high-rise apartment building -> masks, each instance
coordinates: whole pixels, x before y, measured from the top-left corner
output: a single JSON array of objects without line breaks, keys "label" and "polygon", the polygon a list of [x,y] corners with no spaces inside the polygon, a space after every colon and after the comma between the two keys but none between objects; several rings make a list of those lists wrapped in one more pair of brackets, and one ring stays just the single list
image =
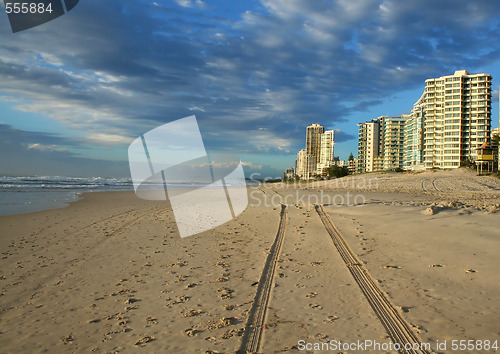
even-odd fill
[{"label": "high-rise apartment building", "polygon": [[304,179],[308,179],[313,178],[316,173],[316,164],[317,166],[316,160],[316,156],[307,154],[306,150],[303,149],[298,152],[297,157],[297,169],[296,173],[300,178]]},{"label": "high-rise apartment building", "polygon": [[334,159],[334,130],[327,130],[321,134],[320,139],[319,161],[317,165],[317,169],[316,173],[319,175],[324,175],[324,169],[333,165]]},{"label": "high-rise apartment building", "polygon": [[358,153],[358,172],[362,173],[375,171],[375,159],[380,153],[380,121],[377,119],[373,119],[372,121],[358,124],[359,128]]},{"label": "high-rise apartment building", "polygon": [[[500,171],[500,144],[496,141],[495,140],[496,138],[500,138],[500,105],[499,108],[499,128],[492,129],[491,134],[492,145],[495,149],[496,146],[496,156],[497,166],[497,170]],[[500,84],[499,86],[499,104],[500,102]]]},{"label": "high-rise apartment building", "polygon": [[307,168],[306,167],[305,159],[306,153],[304,148],[297,153],[296,168],[296,174],[301,177],[303,177]]},{"label": "high-rise apartment building", "polygon": [[403,168],[404,158],[404,149],[405,123],[408,118],[407,116],[397,117],[382,116],[365,123],[359,123],[358,158],[358,172],[369,172],[394,169]]},{"label": "high-rise apartment building", "polygon": [[466,70],[460,70],[451,75],[426,80],[424,104],[424,134],[423,159],[426,168],[457,168],[468,161],[474,161],[477,157],[477,148],[485,142],[490,143],[491,119],[491,75],[482,73],[471,75]]},{"label": "high-rise apartment building", "polygon": [[307,155],[311,155],[313,160],[315,158],[315,166],[319,162],[319,158],[321,145],[321,136],[324,132],[324,127],[318,124],[314,123],[306,128],[306,151]]},{"label": "high-rise apartment building", "polygon": [[382,159],[382,170],[387,170],[402,169],[404,162],[404,145],[405,123],[409,116],[407,114],[400,117],[393,117],[383,116],[378,118],[380,122],[380,156]]},{"label": "high-rise apartment building", "polygon": [[405,123],[404,144],[404,149],[405,153],[404,158],[404,169],[409,170],[418,170],[424,168],[423,161],[423,142],[424,120],[424,104],[425,92],[414,105],[408,118]]},{"label": "high-rise apartment building", "polygon": [[306,127],[306,149],[303,149],[298,152],[296,161],[295,174],[303,179],[310,179],[319,176],[325,175],[327,167],[333,166],[335,160],[334,155],[334,130],[329,130],[325,131],[324,127],[316,123]]}]

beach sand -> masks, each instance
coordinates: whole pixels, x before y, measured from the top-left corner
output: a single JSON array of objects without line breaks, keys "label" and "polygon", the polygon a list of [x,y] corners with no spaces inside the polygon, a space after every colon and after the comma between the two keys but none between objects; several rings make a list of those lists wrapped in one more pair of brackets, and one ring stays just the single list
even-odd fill
[{"label": "beach sand", "polygon": [[[226,224],[193,236],[180,239],[169,203],[140,200],[131,192],[106,192],[85,194],[83,199],[65,208],[21,215],[0,217],[0,352],[82,352],[235,353],[240,347],[264,266],[277,233],[280,216],[280,201],[288,205],[284,238],[276,266],[260,351],[264,353],[300,350],[299,340],[309,343],[325,343],[331,340],[346,342],[370,340],[389,343],[390,337],[340,256],[313,205],[318,202],[325,204],[325,210],[378,286],[423,343],[456,339],[499,340],[500,292],[499,259],[500,243],[499,180],[492,177],[477,177],[467,171],[417,174],[373,174],[351,177],[324,185],[307,184],[302,186],[270,185],[249,189],[249,205],[244,212]],[[352,184],[352,178],[359,182],[365,177],[365,187]],[[372,186],[366,188],[368,178],[372,179]]]}]

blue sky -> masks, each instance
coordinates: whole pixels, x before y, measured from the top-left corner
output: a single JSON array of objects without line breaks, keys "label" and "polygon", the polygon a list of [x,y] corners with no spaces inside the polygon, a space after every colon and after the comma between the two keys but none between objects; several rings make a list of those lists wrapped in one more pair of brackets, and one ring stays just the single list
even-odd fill
[{"label": "blue sky", "polygon": [[296,0],[204,1],[198,0],[154,1],[82,0],[71,12],[39,27],[13,34],[5,14],[0,15],[0,174],[128,176],[127,147],[139,135],[160,125],[193,114],[197,116],[207,150],[237,153],[245,163],[248,177],[253,171],[265,176],[280,176],[284,169],[293,165],[296,152],[305,146],[305,126],[315,122],[337,131],[335,154],[344,159],[357,149],[357,123],[387,114],[395,116],[408,112],[423,91],[425,79],[449,74],[464,69],[472,73],[487,72],[493,76],[493,103],[492,126],[498,128],[498,86],[500,82],[500,1],[420,0],[411,1],[389,0]]}]

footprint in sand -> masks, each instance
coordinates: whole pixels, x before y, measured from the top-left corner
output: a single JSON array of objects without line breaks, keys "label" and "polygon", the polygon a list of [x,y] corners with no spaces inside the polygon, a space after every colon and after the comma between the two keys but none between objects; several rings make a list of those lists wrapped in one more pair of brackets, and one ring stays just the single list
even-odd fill
[{"label": "footprint in sand", "polygon": [[324,262],[313,261],[315,262],[311,262],[310,265],[311,266],[322,266],[322,263]]},{"label": "footprint in sand", "polygon": [[318,304],[309,304],[310,307],[317,310],[321,310],[322,308],[322,306]]},{"label": "footprint in sand", "polygon": [[135,293],[136,292],[130,289],[122,289],[116,292],[111,293],[110,296],[124,295],[127,294],[131,293]]},{"label": "footprint in sand", "polygon": [[240,336],[243,334],[244,330],[244,328],[239,328],[241,329],[232,329],[225,332],[225,333],[220,336],[221,339],[228,339],[234,336],[235,335]]},{"label": "footprint in sand", "polygon": [[199,333],[203,332],[201,331],[196,329],[190,328],[189,328],[184,331],[185,333],[188,337],[192,337]]},{"label": "footprint in sand", "polygon": [[136,346],[141,346],[141,347],[145,346],[148,343],[156,340],[155,337],[151,336],[144,336],[144,337],[140,339],[136,342],[135,343]]},{"label": "footprint in sand", "polygon": [[306,298],[312,298],[316,297],[317,293],[315,292],[311,292],[307,294],[306,293]]},{"label": "footprint in sand", "polygon": [[190,310],[182,313],[183,318],[184,317],[192,317],[197,316],[203,313],[201,310],[196,309],[192,309]]},{"label": "footprint in sand", "polygon": [[386,265],[382,267],[385,269],[402,269],[402,268],[396,265]]},{"label": "footprint in sand", "polygon": [[319,340],[321,342],[328,342],[329,337],[327,337],[329,336],[323,333],[317,333],[315,336],[315,338]]},{"label": "footprint in sand", "polygon": [[189,276],[181,275],[179,275],[177,280],[174,282],[178,283],[176,282],[182,282],[186,280]]},{"label": "footprint in sand", "polygon": [[140,301],[142,300],[138,299],[131,297],[132,298],[127,298],[129,299],[125,300],[125,304],[132,304]]},{"label": "footprint in sand", "polygon": [[331,315],[326,318],[328,319],[323,320],[323,323],[332,323],[336,320],[340,318],[339,317],[335,315]]},{"label": "footprint in sand", "polygon": [[428,332],[424,327],[416,325],[412,325],[413,330],[418,334],[423,332],[426,333]]},{"label": "footprint in sand", "polygon": [[72,343],[75,339],[75,337],[71,334],[69,334],[69,335],[62,338],[62,340],[65,345],[68,344]]},{"label": "footprint in sand", "polygon": [[218,292],[221,292],[221,295],[220,295],[222,299],[229,299],[233,297],[232,294],[234,291],[234,290],[224,287],[218,289]]},{"label": "footprint in sand", "polygon": [[[175,300],[168,303],[167,302],[167,306],[171,307],[170,306],[178,304],[183,303],[190,300],[190,296],[180,296]],[[172,299],[170,298],[166,300],[169,301]]]},{"label": "footprint in sand", "polygon": [[222,328],[227,327],[233,325],[237,323],[239,319],[235,317],[224,317],[219,320],[219,321],[215,326],[215,328]]},{"label": "footprint in sand", "polygon": [[229,268],[229,265],[226,263],[222,261],[220,261],[212,265],[215,267],[219,266],[223,268]]},{"label": "footprint in sand", "polygon": [[447,265],[437,264],[433,264],[428,267],[432,268],[437,267],[437,268],[444,267]]},{"label": "footprint in sand", "polygon": [[213,281],[211,281],[212,283],[217,282],[226,282],[230,279],[226,277],[220,277],[218,278]]}]

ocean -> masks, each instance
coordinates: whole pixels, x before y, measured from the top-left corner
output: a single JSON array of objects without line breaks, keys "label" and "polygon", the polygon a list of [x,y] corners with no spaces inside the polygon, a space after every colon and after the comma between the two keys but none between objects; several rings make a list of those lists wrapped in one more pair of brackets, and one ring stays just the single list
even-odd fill
[{"label": "ocean", "polygon": [[112,178],[92,177],[88,178],[80,177],[44,176],[26,177],[28,176],[0,176],[0,215],[11,215],[64,207],[71,202],[78,200],[81,194],[87,192],[110,191],[133,191],[133,186],[131,180],[126,178]]},{"label": "ocean", "polygon": [[[10,215],[19,214],[64,207],[79,199],[82,193],[90,192],[111,191],[133,191],[133,184],[130,178],[76,177],[52,176],[0,176],[0,215]],[[171,183],[169,188],[188,189],[195,189],[207,185],[199,182],[187,182],[179,181]],[[148,183],[147,188],[156,189],[165,187],[162,184],[154,183]],[[252,184],[247,181],[247,184]]]}]

